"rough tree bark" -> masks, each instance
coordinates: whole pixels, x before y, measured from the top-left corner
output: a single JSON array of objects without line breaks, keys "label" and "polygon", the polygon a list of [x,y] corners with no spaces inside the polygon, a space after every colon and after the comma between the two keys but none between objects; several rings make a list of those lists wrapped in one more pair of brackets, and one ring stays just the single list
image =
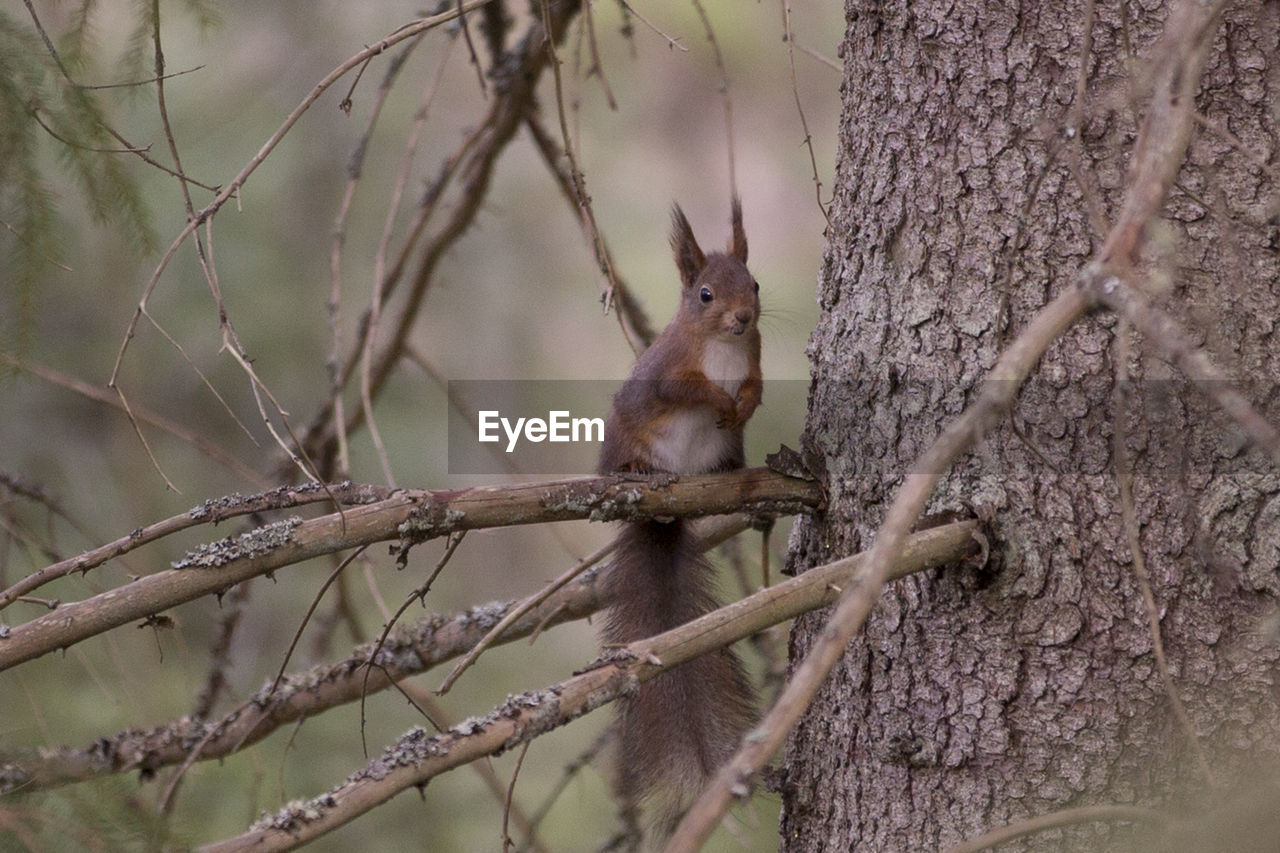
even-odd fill
[{"label": "rough tree bark", "polygon": [[[1122,410],[1113,397],[1121,322],[1100,311],[1074,327],[1050,350],[1007,421],[950,472],[934,497],[935,510],[975,506],[994,514],[993,564],[909,578],[891,587],[793,735],[782,782],[784,850],[936,850],[1002,824],[1083,804],[1140,804],[1186,816],[1210,806],[1210,784],[1226,790],[1252,772],[1273,779],[1280,735],[1275,618],[1280,582],[1280,475],[1163,357],[1136,335],[1128,365],[1138,388]],[[839,164],[819,300],[824,314],[810,344],[814,380],[806,442],[826,460],[831,511],[797,526],[790,559],[797,570],[864,548],[911,462],[963,408],[1005,343],[1055,294],[1073,285],[1121,195],[1142,104],[1145,63],[1169,10],[1164,3],[1098,4],[1091,29],[1087,3],[1010,5],[961,0],[848,2]],[[1202,121],[1146,255],[1147,293],[1186,326],[1274,423],[1280,422],[1274,391],[1280,356],[1272,335],[1280,309],[1274,160],[1280,26],[1276,4],[1238,4],[1222,17],[1197,104]],[[1112,442],[1119,415],[1127,431],[1140,536],[1172,677],[1211,769],[1210,780],[1161,683],[1133,557],[1126,543]],[[1025,849],[1123,847],[1136,843],[1129,824],[1095,821],[1026,838]],[[802,657],[825,619],[821,612],[797,621],[791,659]],[[1075,95],[1082,56],[1088,75],[1084,102]]]}]

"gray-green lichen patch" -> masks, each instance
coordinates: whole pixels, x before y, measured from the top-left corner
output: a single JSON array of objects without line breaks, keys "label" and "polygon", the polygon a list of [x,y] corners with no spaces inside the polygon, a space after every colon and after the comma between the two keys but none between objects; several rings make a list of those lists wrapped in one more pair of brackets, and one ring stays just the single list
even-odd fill
[{"label": "gray-green lichen patch", "polygon": [[577,516],[589,511],[598,504],[600,497],[600,492],[579,486],[568,486],[546,491],[539,496],[539,506],[554,513],[566,513]]},{"label": "gray-green lichen patch", "polygon": [[408,518],[397,527],[397,531],[402,541],[417,543],[452,532],[466,517],[466,512],[455,509],[443,509],[438,505],[433,504],[414,509]]},{"label": "gray-green lichen patch", "polygon": [[29,771],[17,763],[0,764],[0,795],[6,795],[22,789],[30,784],[31,778]]},{"label": "gray-green lichen patch", "polygon": [[239,535],[199,546],[171,564],[174,569],[216,568],[238,559],[265,555],[292,541],[294,530],[304,521],[296,516],[263,526]]},{"label": "gray-green lichen patch", "polygon": [[591,521],[606,521],[626,517],[631,514],[628,510],[642,501],[643,493],[641,489],[632,487],[618,491],[613,497],[600,499],[596,505],[591,508],[588,517]]},{"label": "gray-green lichen patch", "polygon": [[366,779],[381,780],[398,768],[419,765],[428,758],[444,754],[445,749],[440,746],[441,737],[431,735],[420,726],[415,726],[394,743],[387,747],[379,758],[349,777],[346,784],[352,784]]},{"label": "gray-green lichen patch", "polygon": [[356,648],[351,660],[356,662],[355,669],[370,665],[370,656],[376,654],[371,664],[388,673],[395,672],[409,673],[421,671],[424,663],[417,650],[418,636],[413,625],[397,624],[381,643],[373,642],[364,643]]},{"label": "gray-green lichen patch", "polygon": [[465,629],[474,626],[487,630],[495,626],[507,613],[513,602],[494,601],[474,606],[455,617],[459,628]]},{"label": "gray-green lichen patch", "polygon": [[562,717],[559,688],[550,687],[508,696],[506,702],[496,710],[496,716],[514,719],[526,714],[524,719],[504,744],[503,749],[507,749],[529,738],[537,736],[568,721]]},{"label": "gray-green lichen patch", "polygon": [[320,819],[325,811],[335,806],[337,802],[332,793],[326,793],[310,800],[293,800],[274,813],[264,813],[250,828],[250,832],[260,832],[268,830],[274,830],[291,833],[296,833],[304,825]]},{"label": "gray-green lichen patch", "polygon": [[247,496],[236,492],[217,498],[207,500],[187,512],[192,520],[217,522],[227,517],[251,510],[284,508],[297,505],[299,500],[318,495],[331,495],[345,505],[364,504],[375,502],[385,496],[377,488],[365,485],[356,487],[350,480],[328,486],[313,482],[298,485],[278,487]]}]

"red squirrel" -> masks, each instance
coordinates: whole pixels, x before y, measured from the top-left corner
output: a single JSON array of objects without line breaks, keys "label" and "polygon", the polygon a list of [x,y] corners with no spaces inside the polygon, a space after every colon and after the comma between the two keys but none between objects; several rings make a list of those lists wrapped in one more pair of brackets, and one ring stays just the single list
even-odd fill
[{"label": "red squirrel", "polygon": [[[740,202],[733,198],[732,233],[726,253],[703,254],[679,205],[673,208],[671,243],[683,288],[678,312],[663,332],[638,359],[629,378],[615,396],[605,430],[598,472],[699,474],[740,468],[744,466],[743,427],[762,399],[759,285],[746,267],[747,247]],[[656,835],[665,836],[721,764],[731,756],[754,717],[751,689],[738,657],[728,648],[685,663],[648,681],[621,703],[618,785],[631,816],[643,805]],[[679,626],[716,608],[713,569],[700,554],[697,536],[682,520],[626,522],[618,535],[607,582],[612,601],[603,629],[607,643],[624,644]]]}]

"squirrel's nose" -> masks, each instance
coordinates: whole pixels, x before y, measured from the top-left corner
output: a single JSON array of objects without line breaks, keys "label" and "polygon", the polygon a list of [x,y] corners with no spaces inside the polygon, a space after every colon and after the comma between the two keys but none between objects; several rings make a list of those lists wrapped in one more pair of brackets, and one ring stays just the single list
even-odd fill
[{"label": "squirrel's nose", "polygon": [[743,309],[735,312],[734,316],[737,321],[742,324],[748,324],[752,318],[752,314],[749,310]]}]

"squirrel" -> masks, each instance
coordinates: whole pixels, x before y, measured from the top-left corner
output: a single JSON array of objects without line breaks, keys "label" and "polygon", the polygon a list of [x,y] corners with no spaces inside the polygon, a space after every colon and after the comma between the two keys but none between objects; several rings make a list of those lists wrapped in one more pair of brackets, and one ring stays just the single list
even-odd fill
[{"label": "squirrel", "polygon": [[[671,244],[683,288],[679,308],[664,332],[640,355],[628,379],[616,395],[606,422],[598,472],[700,474],[741,468],[744,464],[743,427],[762,400],[759,285],[746,267],[747,245],[739,199],[732,200],[732,235],[726,252],[703,254],[679,205],[673,206]],[[719,766],[729,759],[754,718],[753,694],[738,656],[728,648],[691,660],[648,681],[619,705],[618,789],[631,821],[643,804],[652,833],[665,838]],[[677,627],[716,608],[713,567],[701,556],[697,536],[683,520],[625,522],[618,536],[606,582],[611,602],[602,632],[607,643],[626,644]]]}]

